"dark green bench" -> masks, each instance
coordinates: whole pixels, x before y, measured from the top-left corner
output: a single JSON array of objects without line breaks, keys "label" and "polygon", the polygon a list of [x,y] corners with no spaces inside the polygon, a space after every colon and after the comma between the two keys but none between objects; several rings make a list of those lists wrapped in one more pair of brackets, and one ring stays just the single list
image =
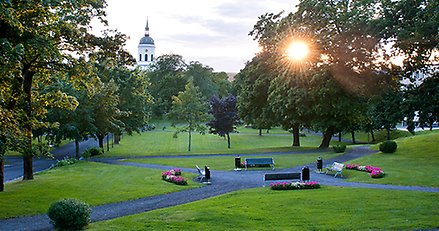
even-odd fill
[{"label": "dark green bench", "polygon": [[271,181],[288,180],[295,180],[300,181],[301,179],[301,174],[300,172],[298,173],[268,173],[264,175],[264,187],[266,181]]},{"label": "dark green bench", "polygon": [[273,158],[246,158],[245,161],[245,169],[247,170],[248,167],[271,167],[273,171],[274,169],[274,162]]}]

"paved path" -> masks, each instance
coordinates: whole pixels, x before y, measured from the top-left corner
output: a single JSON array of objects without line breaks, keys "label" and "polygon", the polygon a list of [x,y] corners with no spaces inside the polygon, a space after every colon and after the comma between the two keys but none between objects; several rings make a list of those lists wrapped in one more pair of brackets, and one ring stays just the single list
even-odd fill
[{"label": "paved path", "polygon": [[[57,160],[60,160],[67,156],[74,157],[76,150],[75,146],[75,142],[71,142],[58,148],[53,149],[51,152],[55,159],[39,158],[35,157],[33,160],[33,167],[34,173],[42,171],[48,169],[51,165],[56,163]],[[5,182],[6,182],[21,178],[23,175],[23,160],[22,156],[5,156],[5,160],[7,164],[5,166]],[[90,138],[90,139],[80,142],[80,154],[87,149],[93,147],[99,147],[97,140]]]},{"label": "paved path", "polygon": [[[203,187],[165,194],[121,202],[102,205],[93,207],[92,217],[93,222],[115,218],[182,204],[200,200],[238,190],[243,189],[261,187],[263,184],[263,175],[268,171],[218,171],[212,170],[212,184]],[[401,190],[432,192],[439,192],[439,188],[433,188],[414,186],[401,186],[348,182],[342,179],[322,174],[318,174],[311,171],[311,179],[317,181],[323,185],[350,187]],[[46,214],[42,215],[31,216],[0,220],[0,230],[53,230],[53,226],[49,223],[49,219]],[[346,154],[325,160],[326,164],[335,161],[343,162],[374,153],[375,151],[359,146],[347,152]],[[104,163],[134,166],[139,167],[167,170],[173,166],[167,166],[151,164],[146,164],[130,162],[119,162],[117,158],[102,158],[94,160]],[[287,169],[278,169],[273,172],[287,172],[292,171],[299,172],[303,166],[298,166]],[[188,172],[197,173],[196,169],[188,168],[182,168],[183,171]],[[315,163],[309,164],[311,170],[315,170]]]}]

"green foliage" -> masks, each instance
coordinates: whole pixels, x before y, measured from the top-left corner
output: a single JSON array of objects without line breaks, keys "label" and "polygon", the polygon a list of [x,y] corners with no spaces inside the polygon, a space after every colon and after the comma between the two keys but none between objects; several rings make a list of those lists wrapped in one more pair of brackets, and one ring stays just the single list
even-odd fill
[{"label": "green foliage", "polygon": [[95,147],[87,149],[86,149],[81,156],[87,159],[88,158],[95,156],[98,156],[103,154],[103,150],[100,148]]},{"label": "green foliage", "polygon": [[174,127],[178,122],[182,122],[186,125],[179,127],[174,135],[175,138],[179,132],[188,132],[188,151],[191,151],[192,132],[197,131],[201,133],[205,133],[206,127],[201,123],[206,121],[210,118],[207,112],[208,109],[207,104],[198,89],[191,79],[185,87],[185,91],[179,92],[178,96],[172,96],[172,109],[168,114],[168,118],[172,119]]},{"label": "green foliage", "polygon": [[51,220],[56,228],[60,230],[81,230],[85,228],[90,222],[91,209],[89,205],[86,203],[76,199],[63,199],[54,203],[50,206],[48,211],[48,215]]},{"label": "green foliage", "polygon": [[78,162],[79,161],[75,158],[71,157],[65,157],[61,160],[57,161],[57,163],[52,167],[60,167],[74,164]]},{"label": "green foliage", "polygon": [[345,152],[346,148],[346,145],[342,144],[340,145],[334,145],[333,148],[334,152],[337,153],[341,153]]},{"label": "green foliage", "polygon": [[384,153],[394,153],[396,151],[397,147],[397,143],[395,141],[391,140],[389,140],[382,142],[379,146],[379,150]]}]

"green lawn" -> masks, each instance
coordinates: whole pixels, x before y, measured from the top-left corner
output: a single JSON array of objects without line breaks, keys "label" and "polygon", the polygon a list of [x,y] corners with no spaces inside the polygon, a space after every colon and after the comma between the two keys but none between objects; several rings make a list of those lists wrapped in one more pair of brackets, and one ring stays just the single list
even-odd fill
[{"label": "green lawn", "polygon": [[[187,151],[188,138],[186,133],[179,134],[178,138],[173,138],[173,132],[154,131],[152,132],[147,132],[130,136],[124,136],[120,145],[117,145],[103,156],[137,156],[160,155],[202,154],[219,153],[248,153],[271,152],[282,152],[296,150],[300,150],[315,149],[321,143],[321,136],[310,135],[306,137],[301,137],[301,148],[291,148],[292,139],[292,135],[286,135],[270,134],[262,136],[255,134],[231,134],[231,149],[227,149],[227,142],[224,138],[211,134],[193,134],[191,153]],[[338,142],[333,143],[338,145]]]},{"label": "green lawn", "polygon": [[438,193],[433,193],[364,189],[334,187],[325,187],[315,190],[289,191],[273,191],[268,188],[261,188],[239,191],[204,200],[182,205],[91,224],[88,230],[399,230],[432,229],[439,227],[439,210],[437,209]]},{"label": "green lawn", "polygon": [[[355,133],[355,137],[357,142],[366,143],[378,143],[387,140],[387,131],[383,129],[379,130],[375,130],[374,133],[375,138],[375,142],[372,142],[372,138],[370,134],[370,133],[361,132],[357,132]],[[412,136],[412,134],[407,131],[398,130],[394,130],[390,132],[391,139],[397,139],[399,138]],[[352,140],[352,138],[351,133],[345,133],[347,134],[342,134],[342,138],[349,139],[347,140]]]},{"label": "green lawn", "polygon": [[426,133],[426,134],[407,137],[396,140],[398,145],[397,151],[392,154],[378,153],[358,159],[347,162],[348,163],[355,163],[363,165],[371,165],[381,167],[386,174],[384,178],[377,179],[371,178],[367,173],[351,170],[344,170],[343,175],[347,177],[349,181],[355,181],[371,183],[376,183],[402,185],[413,185],[424,186],[439,187],[439,133],[436,132]]},{"label": "green lawn", "polygon": [[[49,170],[36,175],[34,180],[30,181],[17,181],[6,184],[5,191],[0,193],[0,218],[4,218],[34,214],[45,213],[52,202],[64,198],[76,198],[84,201],[92,205],[96,205],[133,199],[172,192],[202,186],[189,180],[189,186],[180,186],[166,182],[161,179],[161,170],[146,169],[126,166],[120,166],[88,162],[80,162],[76,164]],[[193,174],[183,173],[186,178],[192,179],[195,175]]]},{"label": "green lawn", "polygon": [[[129,162],[133,162],[166,165],[178,167],[194,168],[195,164],[201,167],[207,165],[213,170],[234,170],[234,156],[229,157],[209,157],[187,158],[158,158],[136,159],[126,159],[122,161]],[[300,154],[278,155],[272,155],[268,157],[273,157],[276,169],[285,168],[291,168],[291,167],[303,165],[315,162],[317,157],[321,156],[325,159],[335,157],[341,153],[334,153],[318,153]],[[267,156],[253,156],[250,158],[258,158],[267,157]],[[246,157],[241,157],[242,163]]]}]

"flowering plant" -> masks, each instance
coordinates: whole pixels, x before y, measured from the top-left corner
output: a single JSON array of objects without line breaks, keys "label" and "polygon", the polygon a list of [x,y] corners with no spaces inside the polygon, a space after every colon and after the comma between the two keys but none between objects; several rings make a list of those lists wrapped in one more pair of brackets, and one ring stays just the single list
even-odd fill
[{"label": "flowering plant", "polygon": [[320,188],[320,183],[319,185],[317,181],[312,181],[308,182],[293,182],[289,183],[285,182],[278,182],[272,183],[270,184],[270,188],[273,190],[290,190],[309,189],[315,189]]},{"label": "flowering plant", "polygon": [[187,179],[182,177],[181,174],[181,169],[175,168],[177,169],[173,169],[163,172],[162,173],[162,179],[169,182],[179,185],[187,185]]},{"label": "flowering plant", "polygon": [[379,167],[371,166],[373,165],[362,166],[358,164],[346,164],[346,169],[349,169],[363,171],[370,173],[369,175],[373,178],[380,178],[384,177],[384,171]]}]

